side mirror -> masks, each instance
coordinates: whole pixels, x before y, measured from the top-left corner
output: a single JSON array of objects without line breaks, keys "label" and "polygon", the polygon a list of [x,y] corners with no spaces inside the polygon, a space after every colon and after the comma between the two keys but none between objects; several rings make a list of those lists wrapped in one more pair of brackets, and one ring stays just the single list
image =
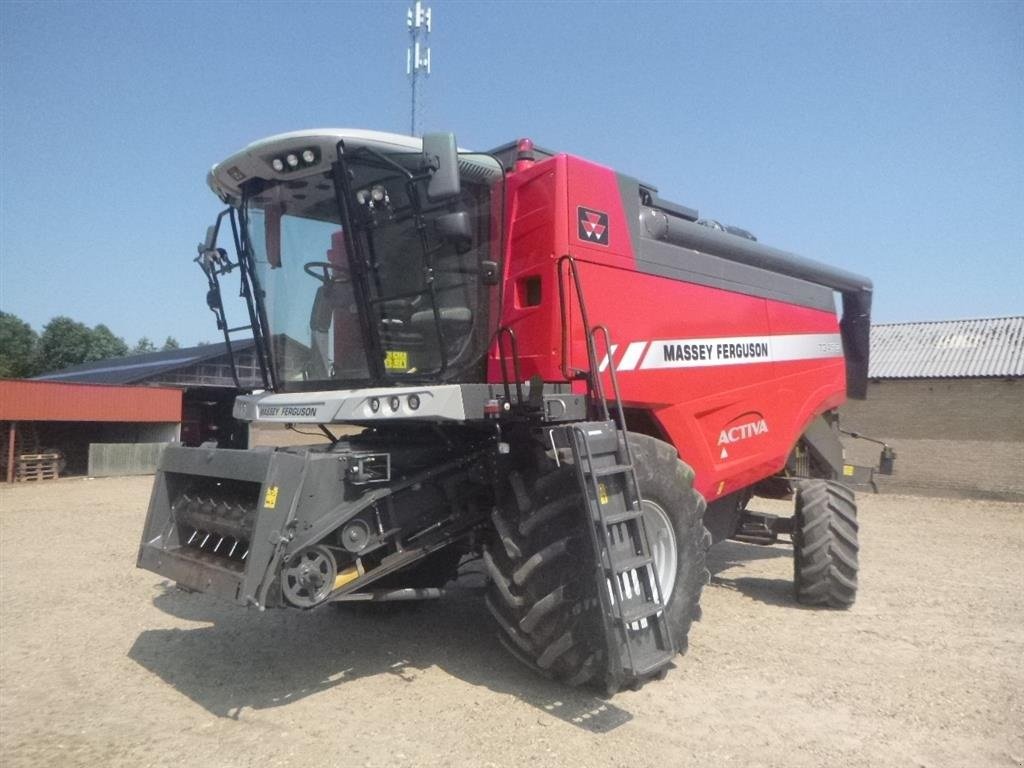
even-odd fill
[{"label": "side mirror", "polygon": [[213,250],[216,246],[218,231],[219,226],[215,224],[208,227],[205,239],[201,246],[202,252],[207,252]]},{"label": "side mirror", "polygon": [[427,197],[432,202],[444,200],[458,195],[461,190],[458,163],[458,154],[455,136],[451,133],[431,133],[423,136],[423,152],[426,164],[433,171],[427,186]]},{"label": "side mirror", "polygon": [[464,211],[444,214],[436,218],[436,226],[439,233],[443,238],[454,244],[457,253],[464,254],[469,250],[472,244],[472,229],[468,213]]}]

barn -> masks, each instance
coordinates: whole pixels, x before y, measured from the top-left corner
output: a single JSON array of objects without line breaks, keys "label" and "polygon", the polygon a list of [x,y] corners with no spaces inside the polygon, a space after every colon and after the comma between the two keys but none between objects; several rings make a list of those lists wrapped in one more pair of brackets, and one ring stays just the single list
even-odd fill
[{"label": "barn", "polygon": [[[879,486],[886,491],[1024,501],[1024,315],[960,320],[882,324],[872,326],[868,395],[865,401],[850,401],[842,408],[842,427],[889,442],[897,452],[896,475],[880,478]],[[848,460],[867,465],[877,459],[878,447],[862,441],[846,440]]]},{"label": "barn", "polygon": [[[233,399],[240,392],[263,386],[253,341],[233,342],[230,352],[223,343],[155,352],[86,363],[26,380],[0,380],[0,462],[3,479],[48,479],[58,470],[60,475],[98,475],[152,472],[161,446],[176,441],[193,446],[212,440],[224,447],[246,447],[249,431],[231,417]],[[239,379],[237,386],[231,370],[232,357],[237,367]]]},{"label": "barn", "polygon": [[[240,429],[231,416],[233,401],[240,389],[246,391],[263,386],[253,340],[232,342],[230,353],[224,343],[202,345],[91,362],[38,376],[36,380],[74,384],[98,384],[143,387],[172,387],[182,390],[181,442],[186,445],[198,445],[211,439],[226,447],[245,447],[247,430]],[[238,376],[237,386],[232,374],[232,357],[237,368]]]},{"label": "barn", "polygon": [[[0,380],[0,460],[6,481],[51,479],[63,474],[105,474],[103,466],[112,460],[116,474],[131,474],[134,470],[147,471],[154,465],[160,445],[179,439],[181,427],[182,393],[180,389],[157,387],[146,388],[23,380]],[[107,456],[108,446],[124,446],[119,451]]]}]

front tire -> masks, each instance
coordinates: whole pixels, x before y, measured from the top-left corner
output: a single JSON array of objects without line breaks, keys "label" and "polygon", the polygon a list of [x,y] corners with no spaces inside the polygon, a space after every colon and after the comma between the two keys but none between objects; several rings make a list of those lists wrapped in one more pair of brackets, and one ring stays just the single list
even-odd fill
[{"label": "front tire", "polygon": [[[485,550],[484,563],[491,578],[486,604],[501,629],[499,636],[506,648],[516,657],[543,674],[571,685],[594,684],[614,691],[627,681],[610,679],[601,608],[594,576],[594,556],[586,527],[586,511],[573,466],[564,466],[546,473],[539,470],[509,473],[509,489],[501,506],[494,514],[495,540]],[[672,446],[642,435],[628,436],[643,500],[644,518],[656,568],[665,594],[667,623],[679,651],[685,653],[690,625],[700,616],[699,597],[709,577],[704,560],[711,538],[703,526],[704,499],[692,488],[693,471],[680,461]]]},{"label": "front tire", "polygon": [[796,508],[793,524],[794,570],[794,588],[797,601],[805,605],[847,610],[855,601],[858,584],[858,527],[854,492],[842,483],[828,480],[804,480],[796,484]]}]

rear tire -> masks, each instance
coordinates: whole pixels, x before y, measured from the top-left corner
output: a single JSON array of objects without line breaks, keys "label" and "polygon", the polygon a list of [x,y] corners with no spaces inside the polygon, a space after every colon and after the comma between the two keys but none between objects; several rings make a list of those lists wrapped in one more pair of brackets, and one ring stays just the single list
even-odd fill
[{"label": "rear tire", "polygon": [[[510,472],[504,500],[493,516],[496,536],[484,553],[484,563],[491,580],[485,603],[499,625],[501,642],[514,656],[543,674],[571,685],[593,684],[613,692],[627,681],[610,680],[600,603],[594,576],[594,558],[585,522],[584,504],[573,465],[565,465],[546,474],[540,470]],[[639,434],[629,437],[644,504],[648,536],[654,552],[672,542],[677,557],[673,584],[664,584],[667,622],[680,653],[685,651],[691,622],[699,617],[699,596],[709,577],[704,558],[711,539],[702,523],[704,500],[692,487],[693,474],[670,445]]]},{"label": "rear tire", "polygon": [[848,609],[855,601],[858,583],[858,527],[854,492],[842,483],[828,480],[804,480],[796,484],[796,510],[793,522],[794,572],[794,588],[797,601],[805,605],[841,609]]}]

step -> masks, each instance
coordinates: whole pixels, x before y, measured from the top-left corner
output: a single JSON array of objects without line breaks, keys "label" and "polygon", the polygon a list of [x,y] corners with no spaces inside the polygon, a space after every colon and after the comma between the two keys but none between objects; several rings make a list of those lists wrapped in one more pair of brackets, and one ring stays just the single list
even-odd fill
[{"label": "step", "polygon": [[642,512],[634,509],[603,515],[603,521],[606,526],[615,525],[624,522],[637,519],[642,516]]},{"label": "step", "polygon": [[634,659],[635,668],[629,671],[637,677],[642,677],[658,670],[666,665],[674,659],[675,655],[675,651],[659,650],[646,655],[648,658]]},{"label": "step", "polygon": [[621,611],[620,620],[627,625],[649,617],[664,611],[664,607],[659,601],[644,601],[644,602],[631,606]]},{"label": "step", "polygon": [[635,569],[638,569],[644,566],[653,564],[653,559],[648,555],[642,554],[616,561],[612,563],[612,571],[617,575],[626,573]]},{"label": "step", "polygon": [[590,474],[595,477],[599,477],[627,473],[632,470],[632,466],[628,464],[615,464],[596,468],[597,469],[592,468]]}]

